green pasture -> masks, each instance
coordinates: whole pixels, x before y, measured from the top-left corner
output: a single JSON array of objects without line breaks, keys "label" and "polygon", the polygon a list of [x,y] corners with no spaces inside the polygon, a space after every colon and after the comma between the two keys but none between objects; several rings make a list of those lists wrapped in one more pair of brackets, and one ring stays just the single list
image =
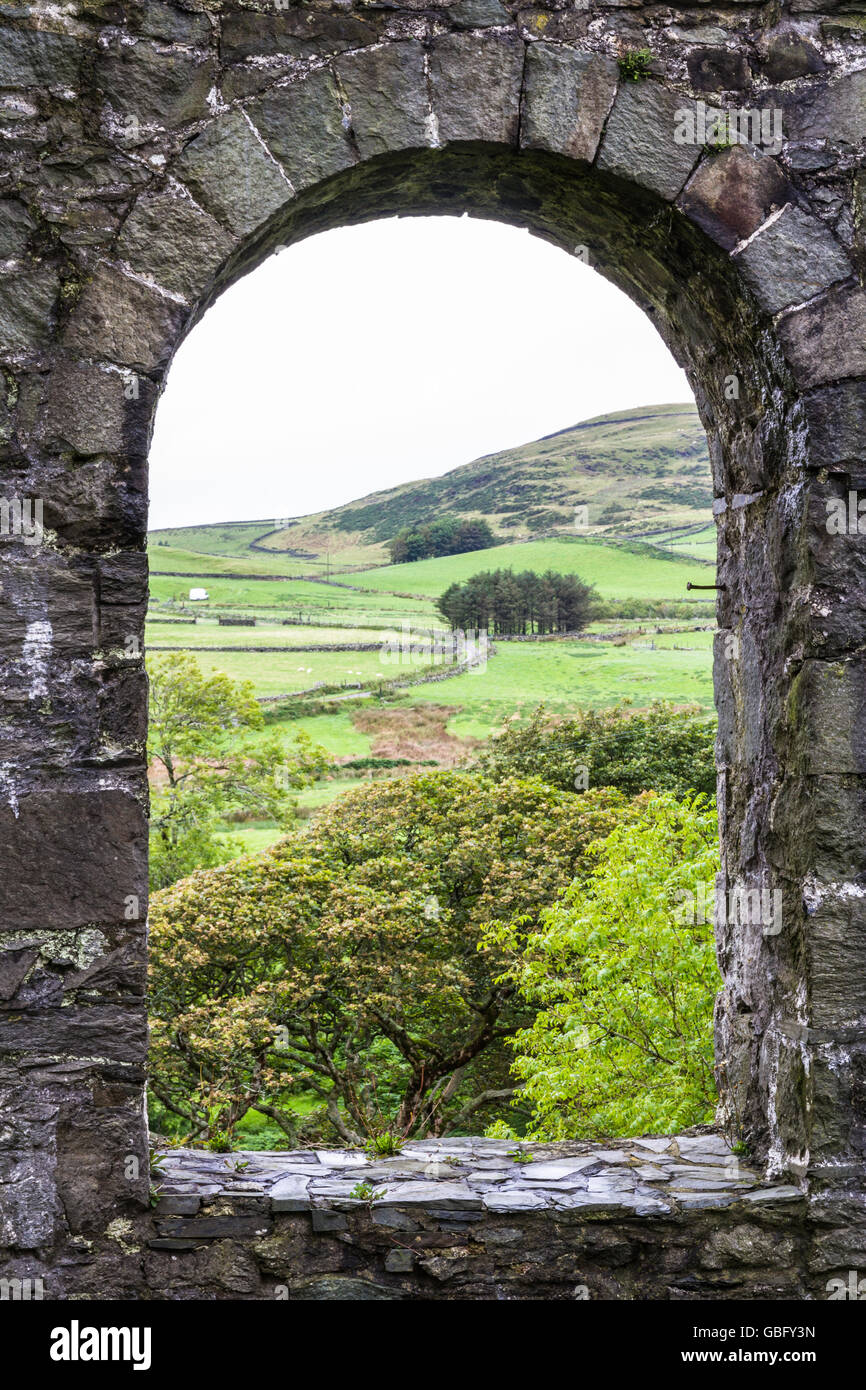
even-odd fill
[{"label": "green pasture", "polygon": [[206,556],[221,555],[250,558],[249,546],[273,527],[273,518],[255,522],[230,523],[223,526],[212,524],[153,531],[149,533],[148,539],[151,556],[173,550],[187,550]]},{"label": "green pasture", "polygon": [[687,534],[673,531],[664,536],[654,538],[656,543],[679,554],[707,560],[715,564],[718,538],[715,522],[701,529]]},{"label": "green pasture", "polygon": [[430,702],[462,706],[461,712],[450,719],[448,731],[460,737],[486,738],[511,713],[527,716],[541,702],[560,712],[581,707],[606,707],[627,699],[640,708],[660,699],[678,704],[697,703],[710,713],[713,708],[712,663],[712,632],[641,636],[621,646],[606,642],[577,641],[558,643],[499,643],[484,669],[457,676],[447,682],[414,688],[401,697],[404,703]]},{"label": "green pasture", "polygon": [[170,623],[148,622],[146,629],[146,641],[149,652],[165,646],[198,649],[216,646],[281,646],[287,649],[300,648],[310,645],[372,644],[401,643],[402,633],[396,628],[319,627],[309,624],[284,626],[259,620],[254,627],[226,625],[221,627],[214,617],[196,622]]},{"label": "green pasture", "polygon": [[405,675],[417,675],[430,668],[431,663],[426,656],[407,656],[404,662],[396,664],[378,650],[373,652],[295,652],[288,648],[285,653],[244,651],[217,652],[199,651],[196,658],[204,671],[221,671],[234,680],[252,682],[256,696],[269,696],[309,689],[317,684],[346,686],[347,691],[383,680],[393,680]]},{"label": "green pasture", "polygon": [[[275,616],[302,616],[344,622],[400,622],[403,618],[429,624],[438,620],[432,602],[423,598],[396,598],[389,595],[366,594],[347,588],[301,580],[252,580],[241,577],[210,580],[182,579],[170,576],[150,575],[150,599],[161,605],[168,616],[172,610],[163,606],[170,601],[177,606],[183,605],[185,612],[204,616],[213,609]],[[207,601],[195,602],[189,600],[190,588],[205,587],[209,596]]]},{"label": "green pasture", "polygon": [[699,563],[619,546],[563,538],[501,546],[454,556],[436,558],[371,570],[363,575],[364,587],[422,595],[435,599],[453,582],[463,582],[479,572],[501,568],[578,574],[582,581],[596,585],[600,597],[614,599],[633,597],[649,600],[688,600],[686,582],[708,583],[706,567]]},{"label": "green pasture", "polygon": [[[309,536],[308,527],[292,528],[277,535],[267,535],[269,524],[258,523],[223,528],[197,527],[150,533],[148,550],[151,567],[158,569],[195,568],[212,572],[224,568],[253,573],[273,572],[287,574],[324,573],[381,564],[387,560],[388,552],[382,544],[359,544],[349,533],[333,532],[333,544],[329,548],[330,534]],[[255,550],[250,548],[251,542],[260,542]]]},{"label": "green pasture", "polygon": [[282,721],[265,725],[262,729],[245,734],[246,741],[255,744],[277,736],[290,743],[298,732],[303,730],[315,744],[321,745],[333,758],[357,758],[370,756],[372,750],[369,737],[355,728],[352,718],[352,711],[356,704],[368,705],[370,701],[342,701],[330,702],[333,712]]},{"label": "green pasture", "polygon": [[293,576],[300,576],[316,571],[316,566],[308,561],[276,552],[247,551],[242,555],[213,554],[183,547],[155,544],[151,537],[148,547],[148,560],[151,571],[181,571],[193,574],[247,575],[252,574],[267,574]]}]

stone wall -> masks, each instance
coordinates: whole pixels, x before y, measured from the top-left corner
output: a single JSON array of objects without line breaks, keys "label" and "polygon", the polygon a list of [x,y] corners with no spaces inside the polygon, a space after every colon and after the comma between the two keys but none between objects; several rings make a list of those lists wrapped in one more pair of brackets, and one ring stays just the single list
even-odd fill
[{"label": "stone wall", "polygon": [[[521,225],[588,260],[644,308],[687,371],[709,439],[720,528],[717,687],[724,886],[782,892],[781,925],[732,920],[719,931],[724,987],[717,1018],[717,1056],[726,1112],[770,1173],[859,1193],[866,1147],[866,894],[864,887],[863,539],[855,530],[828,531],[827,508],[866,486],[866,232],[866,52],[861,7],[820,0],[687,6],[560,0],[539,7],[501,0],[312,1],[276,6],[215,0],[19,0],[0,13],[0,497],[43,508],[38,529],[6,507],[0,540],[0,1245],[61,1264],[115,1220],[138,1219],[147,1190],[144,1105],[146,860],[145,683],[141,645],[146,604],[146,458],[155,402],[177,344],[218,293],[272,252],[320,229],[395,213],[470,213]],[[776,141],[753,148],[705,145],[706,104],[766,111]],[[622,76],[617,58],[649,48],[649,74],[636,82]],[[526,293],[518,267],[504,294]],[[519,340],[507,365],[519,383]]]},{"label": "stone wall", "polygon": [[375,1160],[352,1150],[217,1154],[188,1150],[169,1151],[155,1175],[153,1215],[116,1216],[97,1242],[80,1240],[60,1267],[31,1253],[7,1265],[7,1277],[39,1286],[45,1299],[251,1300],[268,1301],[477,1300],[826,1300],[848,1290],[863,1248],[847,1225],[851,1208],[804,1194],[797,1185],[769,1185],[716,1134],[693,1131],[686,1135],[619,1141],[615,1147],[579,1143],[518,1146],[484,1138],[409,1143],[397,1157]]}]

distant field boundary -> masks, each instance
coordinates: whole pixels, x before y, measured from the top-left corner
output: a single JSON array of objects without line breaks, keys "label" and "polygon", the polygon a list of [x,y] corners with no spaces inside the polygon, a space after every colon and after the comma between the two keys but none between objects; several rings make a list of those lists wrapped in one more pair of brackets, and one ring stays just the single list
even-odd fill
[{"label": "distant field boundary", "polygon": [[[165,653],[190,652],[309,653],[354,652],[363,653],[376,652],[393,641],[389,638],[378,642],[356,643],[335,643],[264,645],[233,644],[229,645],[171,645],[151,643],[147,644],[148,651]],[[595,633],[583,631],[549,634],[497,634],[495,640],[499,642],[552,643],[572,641],[593,641],[600,642],[647,635],[662,635],[715,630],[715,622],[682,625],[661,628],[649,622],[646,627],[614,630]],[[435,639],[412,634],[412,653],[422,655],[430,649]]]},{"label": "distant field boundary", "polygon": [[[474,660],[470,658],[441,670],[437,670],[408,679],[377,682],[374,689],[362,689],[322,697],[322,703],[343,701],[347,699],[367,698],[424,684],[440,682],[466,673],[485,663],[487,659],[496,655],[496,648],[492,641],[477,654]],[[257,697],[257,702],[262,705],[277,703],[281,701],[318,693],[327,686],[328,682],[319,682],[309,689],[270,696]]]},{"label": "distant field boundary", "polygon": [[208,579],[212,580],[231,579],[262,581],[295,582],[308,577],[303,575],[267,574],[247,573],[230,571],[212,572],[199,571],[191,572],[167,571],[150,569],[150,575],[156,577],[178,577],[194,579]]},{"label": "distant field boundary", "polygon": [[[369,643],[310,644],[300,645],[286,644],[277,646],[236,644],[232,645],[166,645],[148,644],[148,651],[170,652],[188,651],[193,652],[235,652],[272,653],[315,652],[319,653],[342,652],[378,652],[385,646],[393,645],[391,638],[382,641]],[[430,641],[419,641],[413,638],[412,650],[417,649],[419,654],[429,651],[434,644]]]}]

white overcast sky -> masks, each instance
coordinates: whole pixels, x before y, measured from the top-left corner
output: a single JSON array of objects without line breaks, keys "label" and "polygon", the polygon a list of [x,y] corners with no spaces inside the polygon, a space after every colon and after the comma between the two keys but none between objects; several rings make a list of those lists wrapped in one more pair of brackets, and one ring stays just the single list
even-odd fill
[{"label": "white overcast sky", "polygon": [[177,352],[157,414],[150,467],[151,527],[304,515],[413,479],[437,475],[484,454],[517,445],[602,413],[638,406],[692,400],[689,385],[643,311],[578,258],[505,224],[466,218],[386,219],[319,234],[274,256],[226,292],[210,309]]}]

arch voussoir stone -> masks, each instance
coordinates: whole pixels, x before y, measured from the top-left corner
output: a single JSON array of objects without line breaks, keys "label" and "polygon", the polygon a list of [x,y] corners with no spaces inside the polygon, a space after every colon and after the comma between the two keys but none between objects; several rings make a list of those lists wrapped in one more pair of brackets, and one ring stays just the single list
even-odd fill
[{"label": "arch voussoir stone", "polygon": [[[715,1021],[722,1115],[780,1187],[757,1192],[770,1215],[753,1240],[769,1250],[767,1229],[781,1230],[796,1273],[778,1283],[783,1297],[820,1296],[827,1277],[861,1247],[843,1231],[861,1209],[866,1159],[866,706],[864,690],[866,439],[866,98],[863,29],[820,7],[717,6],[711,33],[695,14],[612,2],[528,12],[512,0],[317,4],[278,9],[233,0],[118,4],[22,7],[0,20],[0,495],[41,501],[41,534],[0,534],[0,1239],[9,1272],[45,1276],[49,1296],[171,1296],[170,1252],[188,1252],[193,1235],[154,1233],[148,1222],[145,1106],[146,688],[141,647],[146,607],[146,459],[155,403],[175,349],[216,296],[275,250],[320,230],[389,214],[462,213],[505,220],[584,256],[646,311],[688,374],[708,436],[719,534],[719,626],[715,661],[723,895],[780,893],[771,920],[746,920],[732,907],[717,925],[723,984]],[[742,1277],[741,1236],[703,1215],[695,1250],[670,1256],[697,1297],[726,1279],[735,1296],[758,1297],[768,1283]],[[249,1282],[210,1257],[182,1282],[182,1296],[265,1296],[248,1252]],[[768,117],[774,140],[719,145],[696,135],[711,108]],[[660,1297],[662,1274],[628,1224],[650,1212],[639,1199],[620,1233],[630,1274],[618,1287]],[[375,1263],[367,1271],[407,1296],[447,1296],[447,1284]],[[651,50],[644,75],[621,71],[619,58],[640,46]],[[339,1214],[314,1209],[313,1233],[341,1230]],[[207,1240],[250,1233],[241,1226],[208,1225]],[[291,1220],[311,1220],[306,1198]]]}]

